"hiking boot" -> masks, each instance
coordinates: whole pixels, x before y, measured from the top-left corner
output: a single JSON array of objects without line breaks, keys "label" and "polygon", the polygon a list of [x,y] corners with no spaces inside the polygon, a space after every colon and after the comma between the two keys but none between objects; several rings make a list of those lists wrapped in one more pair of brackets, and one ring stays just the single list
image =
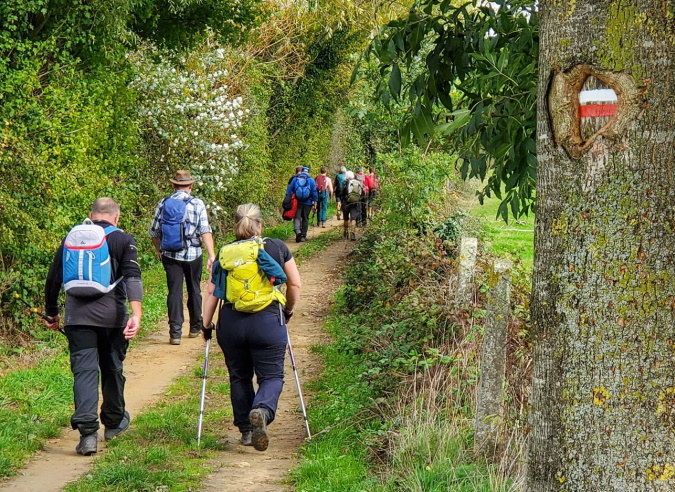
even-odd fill
[{"label": "hiking boot", "polygon": [[350,235],[350,240],[352,241],[356,241],[356,237],[355,232],[351,232]]},{"label": "hiking boot", "polygon": [[181,343],[181,338],[170,338],[170,344],[173,345],[180,345]]},{"label": "hiking boot", "polygon": [[117,428],[105,428],[104,435],[105,441],[108,441],[121,434],[129,428],[130,422],[130,415],[126,410],[122,419],[119,424]]},{"label": "hiking boot", "polygon": [[243,432],[241,437],[240,444],[244,446],[253,446],[252,437],[252,431],[245,431],[247,432]]},{"label": "hiking boot", "polygon": [[336,215],[338,221],[341,220],[341,211],[338,211]]},{"label": "hiking boot", "polygon": [[347,239],[348,237],[348,230],[345,228],[343,231],[343,238]]},{"label": "hiking boot", "polygon": [[321,226],[322,228],[326,228],[325,221],[322,221]]},{"label": "hiking boot", "polygon": [[296,234],[296,238],[295,239],[296,243],[300,243],[302,240],[302,235],[300,234]]},{"label": "hiking boot", "polygon": [[98,436],[97,432],[81,436],[79,444],[76,446],[76,450],[77,454],[85,456],[89,456],[93,454],[97,453],[97,448]]},{"label": "hiking boot", "polygon": [[264,451],[267,449],[269,442],[269,438],[266,427],[268,418],[268,411],[264,408],[254,408],[249,414],[249,421],[254,427],[251,438],[254,449],[260,451]]},{"label": "hiking boot", "polygon": [[306,236],[301,236],[300,242],[307,242],[307,240]]},{"label": "hiking boot", "polygon": [[197,331],[194,331],[190,330],[189,334],[189,338],[194,338],[199,337],[201,333],[201,329],[197,329]]}]

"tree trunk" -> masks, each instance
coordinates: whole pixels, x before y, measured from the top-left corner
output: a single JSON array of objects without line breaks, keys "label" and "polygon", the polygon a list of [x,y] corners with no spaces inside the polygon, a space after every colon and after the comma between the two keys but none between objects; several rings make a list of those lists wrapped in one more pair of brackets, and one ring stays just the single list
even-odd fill
[{"label": "tree trunk", "polygon": [[[675,90],[675,8],[673,0],[542,0],[538,111],[538,168],[535,260],[531,306],[534,366],[528,452],[527,490],[534,492],[675,490],[675,246],[675,110],[671,95]],[[590,89],[602,88],[602,104],[584,109],[579,93]]]}]

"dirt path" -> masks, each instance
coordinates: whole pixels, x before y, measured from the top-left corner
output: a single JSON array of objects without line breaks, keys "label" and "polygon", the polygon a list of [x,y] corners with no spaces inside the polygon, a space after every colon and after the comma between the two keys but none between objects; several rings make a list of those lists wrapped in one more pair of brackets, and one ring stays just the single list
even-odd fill
[{"label": "dirt path", "polygon": [[[239,433],[233,425],[225,430],[225,437],[231,444],[211,464],[216,470],[206,481],[200,491],[235,490],[239,492],[252,491],[282,491],[288,488],[279,483],[286,478],[289,470],[295,463],[297,449],[304,443],[305,431],[292,370],[287,356],[286,380],[280,402],[277,419],[270,427],[270,446],[264,454],[237,444]],[[145,341],[130,347],[125,365],[127,408],[133,419],[143,408],[159,399],[174,378],[191,370],[204,348],[201,338],[190,339],[184,336],[181,346],[169,346],[165,320]],[[340,264],[354,244],[338,241],[314,257],[304,262],[300,269],[303,285],[301,299],[295,309],[296,314],[289,325],[292,343],[301,383],[308,380],[318,372],[317,362],[309,350],[311,346],[321,342],[325,336],[320,328],[328,306],[327,302],[336,284],[332,277],[336,274],[335,266]],[[18,475],[0,485],[1,491],[40,492],[60,491],[67,483],[75,480],[90,468],[95,458],[78,456],[74,451],[80,435],[68,428],[64,430],[59,438],[48,441],[45,447]],[[212,347],[211,354],[215,364],[224,364],[218,345]],[[315,228],[308,231],[309,238],[329,230]],[[99,442],[99,454],[106,451],[105,442]],[[292,241],[289,246],[293,252],[299,245]],[[334,219],[327,225],[334,227],[340,224]]]}]

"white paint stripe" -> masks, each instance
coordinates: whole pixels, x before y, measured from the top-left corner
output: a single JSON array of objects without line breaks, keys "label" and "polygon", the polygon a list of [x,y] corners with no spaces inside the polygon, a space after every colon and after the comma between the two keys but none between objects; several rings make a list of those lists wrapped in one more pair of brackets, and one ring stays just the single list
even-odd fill
[{"label": "white paint stripe", "polygon": [[579,93],[579,104],[586,104],[596,102],[602,102],[611,103],[618,102],[618,97],[613,89],[597,89],[593,90],[584,90]]}]

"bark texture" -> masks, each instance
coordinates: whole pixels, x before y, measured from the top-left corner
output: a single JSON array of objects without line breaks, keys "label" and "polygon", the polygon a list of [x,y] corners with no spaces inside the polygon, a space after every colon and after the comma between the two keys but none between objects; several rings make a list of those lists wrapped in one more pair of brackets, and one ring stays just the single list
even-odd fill
[{"label": "bark texture", "polygon": [[[675,491],[675,303],[675,111],[672,95],[675,90],[675,3],[671,0],[542,0],[541,7],[541,40],[538,109],[538,195],[532,301],[534,364],[526,489],[532,492],[563,491]],[[612,124],[590,138],[577,131],[578,117],[569,109],[576,104],[576,75],[584,70],[614,88],[619,96],[619,108]]]}]

